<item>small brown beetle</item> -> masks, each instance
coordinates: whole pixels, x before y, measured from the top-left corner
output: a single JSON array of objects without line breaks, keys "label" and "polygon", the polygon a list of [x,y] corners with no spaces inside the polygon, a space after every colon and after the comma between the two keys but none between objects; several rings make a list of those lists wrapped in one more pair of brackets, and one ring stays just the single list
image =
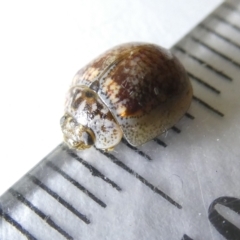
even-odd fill
[{"label": "small brown beetle", "polygon": [[138,146],[152,139],[161,134],[174,125],[184,114],[188,110],[192,97],[192,87],[188,77],[184,68],[177,58],[169,51],[156,45],[144,43],[128,43],[113,48],[101,55],[76,73],[71,86],[68,92],[65,107],[65,113],[61,120],[61,126],[64,136],[65,142],[72,148],[80,150],[88,148],[93,145],[100,149],[111,150],[120,142],[123,136],[132,146]]}]

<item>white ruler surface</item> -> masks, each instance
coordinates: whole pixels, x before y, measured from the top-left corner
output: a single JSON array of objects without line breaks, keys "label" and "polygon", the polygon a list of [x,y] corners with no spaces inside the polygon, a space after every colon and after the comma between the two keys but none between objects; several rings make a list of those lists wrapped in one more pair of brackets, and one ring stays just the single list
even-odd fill
[{"label": "white ruler surface", "polygon": [[194,97],[189,111],[176,126],[152,141],[138,148],[131,147],[123,140],[113,152],[106,153],[94,148],[81,152],[76,152],[61,144],[31,171],[0,198],[1,202],[0,239],[92,239],[162,240],[207,240],[240,239],[240,150],[239,146],[240,136],[240,2],[232,1],[223,4],[173,48],[172,50],[186,67],[194,88]]}]

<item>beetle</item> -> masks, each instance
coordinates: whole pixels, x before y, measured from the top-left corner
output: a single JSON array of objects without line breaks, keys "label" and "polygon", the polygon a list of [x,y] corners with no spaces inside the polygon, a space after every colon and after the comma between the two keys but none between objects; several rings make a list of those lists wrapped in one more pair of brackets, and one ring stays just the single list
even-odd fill
[{"label": "beetle", "polygon": [[107,51],[78,71],[74,78],[67,94],[65,105],[65,112],[60,122],[65,142],[72,148],[79,150],[87,149],[93,145],[98,149],[111,150],[120,142],[123,136],[132,146],[139,146],[161,134],[174,125],[185,113],[188,109],[190,105],[193,93],[191,84],[184,68],[178,59],[168,50],[154,44],[144,43],[127,43],[115,47]]}]

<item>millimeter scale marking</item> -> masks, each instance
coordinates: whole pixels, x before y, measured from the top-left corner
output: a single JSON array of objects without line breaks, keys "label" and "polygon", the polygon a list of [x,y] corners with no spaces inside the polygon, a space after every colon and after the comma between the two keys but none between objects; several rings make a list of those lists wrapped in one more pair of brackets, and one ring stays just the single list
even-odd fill
[{"label": "millimeter scale marking", "polygon": [[99,199],[93,194],[78,182],[72,178],[67,174],[55,165],[50,161],[45,164],[52,169],[57,172],[66,179],[72,184],[84,193],[90,198],[94,201],[100,205],[100,206],[105,208],[107,206],[104,202]]},{"label": "millimeter scale marking", "polygon": [[234,46],[239,49],[240,49],[240,45],[234,41],[230,39],[231,38],[225,36],[209,27],[204,24],[200,24],[199,27],[202,28],[207,31],[213,34],[218,38],[219,38],[228,43]]},{"label": "millimeter scale marking", "polygon": [[116,183],[111,180],[98,170],[86,161],[81,158],[75,153],[73,151],[63,144],[61,144],[61,148],[69,154],[72,158],[76,160],[89,170],[91,172],[92,176],[101,178],[104,181],[109,184],[114,188],[119,191],[123,190],[116,184]]},{"label": "millimeter scale marking", "polygon": [[197,43],[203,46],[215,54],[219,56],[229,62],[230,62],[236,66],[240,68],[240,63],[237,62],[232,59],[226,55],[220,52],[207,44],[194,36],[191,36],[191,39]]},{"label": "millimeter scale marking", "polygon": [[85,215],[81,213],[70,204],[67,202],[55,192],[48,187],[37,178],[34,176],[30,174],[28,174],[27,177],[35,184],[39,187],[43,189],[45,191],[51,196],[55,199],[66,208],[74,214],[80,219],[87,224],[91,223],[90,222],[90,221]]},{"label": "millimeter scale marking", "polygon": [[178,46],[176,46],[175,49],[185,54],[187,54],[187,56],[193,59],[199,63],[200,64],[204,65],[204,67],[212,71],[216,74],[218,75],[224,79],[230,81],[232,81],[231,77],[230,77],[224,73],[223,74],[222,70],[219,70],[215,68],[209,64],[205,62],[197,57],[189,53],[185,50],[182,48]]},{"label": "millimeter scale marking", "polygon": [[5,212],[0,208],[0,216],[19,231],[22,234],[28,239],[31,240],[37,240],[37,238],[36,238],[23,227],[7,213]]},{"label": "millimeter scale marking", "polygon": [[12,195],[25,205],[28,207],[35,213],[51,227],[55,229],[57,231],[67,239],[72,240],[73,238],[65,231],[53,221],[50,217],[45,214],[40,210],[36,207],[21,194],[15,190],[11,188],[9,191]]},{"label": "millimeter scale marking", "polygon": [[118,166],[126,171],[142,182],[143,184],[147,186],[156,193],[158,194],[169,202],[173,205],[180,209],[182,208],[182,206],[166,194],[155,186],[150,183],[140,175],[130,168],[125,164],[115,157],[114,155],[107,152],[105,152],[102,150],[96,149],[100,152],[113,162]]},{"label": "millimeter scale marking", "polygon": [[[121,194],[122,188],[116,179],[112,179],[106,175],[108,175],[107,171],[103,173],[96,167],[92,165],[85,159],[73,151],[67,148],[65,144],[60,144],[58,148],[62,151],[66,153],[67,159],[73,159],[90,172],[92,176],[100,179],[105,184],[111,187],[115,194]],[[68,231],[61,227],[64,226],[64,218],[61,225],[56,223],[53,216],[49,217],[44,211],[44,209],[37,207],[22,193],[17,189],[11,188],[8,192],[22,204],[31,209],[32,213],[37,215],[51,227],[66,239],[74,239]],[[89,225],[98,223],[89,221],[88,215],[91,209],[84,209],[84,213],[76,209],[72,204],[68,202],[53,189],[44,184],[38,177],[28,173],[27,178],[35,184],[36,188],[40,188],[55,199],[57,208],[59,203],[60,204],[67,209],[78,219],[82,222]],[[105,152],[101,150],[97,150],[103,155],[117,166],[124,170],[152,190],[162,198],[166,200],[178,209],[182,209],[182,206],[175,200],[170,197],[164,192],[144,178],[136,171],[123,162],[114,155],[114,153]],[[52,161],[48,159],[44,166],[50,169],[70,183],[77,189],[83,193],[85,197],[96,203],[99,207],[107,210],[108,206],[105,202],[106,199],[102,199],[96,195],[92,191],[88,190],[88,186],[84,186],[78,181],[69,175]],[[182,46],[176,45],[173,49],[180,52],[185,55],[207,70],[220,77],[219,81],[225,80],[231,84],[233,79],[225,73],[200,58],[192,54],[191,51],[186,51]],[[204,47],[209,53],[213,54],[238,68],[240,67],[240,63],[236,60],[216,49],[211,46],[202,39],[196,37],[190,33],[186,38]],[[34,240],[38,238],[34,235],[16,220],[0,206],[0,212],[2,219],[11,225],[14,229],[18,231],[28,239]],[[191,80],[214,95],[218,95],[222,94],[222,91],[212,84],[208,83],[208,79],[204,79],[194,74],[186,67]],[[204,96],[197,96],[193,95],[193,105],[195,101],[204,108],[206,108],[206,114],[216,114],[221,117],[224,117],[224,113],[204,100]],[[201,28],[226,42],[240,49],[240,45],[230,38],[223,35],[210,27],[206,23],[202,23],[196,28]],[[123,139],[122,143],[142,159],[148,160],[149,164],[154,160],[150,155],[139,149],[130,145]],[[226,24],[237,31],[240,31],[240,27],[213,13],[210,17],[218,20],[222,24]],[[172,130],[174,134],[180,134],[184,131],[184,127],[179,128],[175,126],[168,130]],[[163,147],[167,147],[169,145],[158,138],[151,141]],[[240,12],[240,10],[236,9],[228,3],[224,3],[221,7],[230,9],[234,11]],[[193,121],[195,113],[186,112],[185,117]],[[186,235],[185,233],[183,239],[192,239]]]}]

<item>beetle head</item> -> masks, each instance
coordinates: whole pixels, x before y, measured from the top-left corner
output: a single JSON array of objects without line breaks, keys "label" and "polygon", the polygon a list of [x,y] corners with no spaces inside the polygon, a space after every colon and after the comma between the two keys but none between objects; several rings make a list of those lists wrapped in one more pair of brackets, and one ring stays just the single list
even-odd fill
[{"label": "beetle head", "polygon": [[95,140],[95,136],[92,130],[91,129],[80,124],[70,115],[66,114],[61,118],[60,123],[64,137],[64,141],[67,143],[70,148],[73,148],[79,150],[83,150],[89,148],[94,144]]}]

